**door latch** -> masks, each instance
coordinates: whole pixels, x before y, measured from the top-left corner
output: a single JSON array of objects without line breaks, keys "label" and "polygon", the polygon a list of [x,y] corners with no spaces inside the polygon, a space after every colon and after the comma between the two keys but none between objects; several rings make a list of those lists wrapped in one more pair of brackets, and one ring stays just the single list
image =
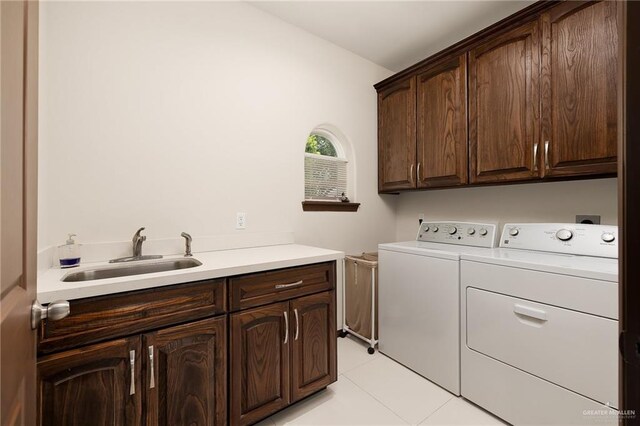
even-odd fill
[{"label": "door latch", "polygon": [[46,319],[54,321],[62,319],[70,314],[70,305],[68,301],[55,301],[44,307],[38,300],[33,300],[31,308],[31,325],[32,329],[36,329],[41,320]]}]

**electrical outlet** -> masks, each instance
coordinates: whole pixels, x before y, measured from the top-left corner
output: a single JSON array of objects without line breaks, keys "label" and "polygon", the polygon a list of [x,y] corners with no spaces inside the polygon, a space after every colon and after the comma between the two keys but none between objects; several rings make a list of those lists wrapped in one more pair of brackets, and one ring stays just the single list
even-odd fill
[{"label": "electrical outlet", "polygon": [[600,224],[601,222],[601,216],[599,215],[576,215],[576,223],[587,224]]},{"label": "electrical outlet", "polygon": [[237,212],[236,219],[236,229],[245,229],[246,227],[246,213],[244,212]]}]

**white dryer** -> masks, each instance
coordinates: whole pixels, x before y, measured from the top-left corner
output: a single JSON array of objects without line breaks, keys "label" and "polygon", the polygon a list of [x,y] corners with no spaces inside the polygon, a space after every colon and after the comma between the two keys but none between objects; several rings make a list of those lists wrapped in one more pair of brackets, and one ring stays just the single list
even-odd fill
[{"label": "white dryer", "polygon": [[498,249],[481,253],[463,254],[461,262],[461,392],[463,396],[513,424],[617,424],[618,382],[618,268],[617,226],[570,224],[507,224],[504,228]]},{"label": "white dryer", "polygon": [[379,351],[404,365],[456,395],[460,395],[460,314],[459,307],[460,293],[460,257],[462,253],[473,254],[489,250],[496,245],[497,228],[495,224],[450,222],[422,222],[416,241],[399,242],[379,245]]}]

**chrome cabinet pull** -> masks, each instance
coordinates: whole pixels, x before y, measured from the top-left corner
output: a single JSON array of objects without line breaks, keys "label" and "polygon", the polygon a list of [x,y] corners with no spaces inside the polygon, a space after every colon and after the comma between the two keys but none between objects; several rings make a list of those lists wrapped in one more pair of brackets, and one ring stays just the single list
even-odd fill
[{"label": "chrome cabinet pull", "polygon": [[410,177],[410,182],[413,183],[414,181],[413,171],[414,169],[414,164],[411,164],[410,168],[409,179]]},{"label": "chrome cabinet pull", "polygon": [[549,158],[548,154],[549,148],[549,141],[545,141],[545,168],[549,169]]},{"label": "chrome cabinet pull", "polygon": [[154,364],[154,349],[153,345],[152,345],[148,347],[148,353],[150,364],[150,381],[149,388],[151,389],[155,387],[155,383]]},{"label": "chrome cabinet pull", "polygon": [[538,148],[539,144],[537,141],[534,145],[534,171],[538,170]]},{"label": "chrome cabinet pull", "polygon": [[418,162],[417,169],[417,178],[419,182],[421,179],[421,162]]},{"label": "chrome cabinet pull", "polygon": [[279,284],[275,285],[275,289],[280,289],[292,287],[296,286],[301,285],[303,284],[303,280],[300,280],[295,282],[286,284]]},{"label": "chrome cabinet pull", "polygon": [[131,376],[130,381],[131,379],[130,390],[130,395],[134,395],[135,393],[135,359],[136,357],[135,350],[130,350],[130,372]]},{"label": "chrome cabinet pull", "polygon": [[288,315],[286,311],[284,311],[283,314],[284,314],[285,326],[285,333],[284,344],[287,344],[288,342],[289,326]]},{"label": "chrome cabinet pull", "polygon": [[295,308],[294,311],[296,323],[295,335],[294,340],[296,340],[297,342],[299,335],[299,318],[297,308]]}]

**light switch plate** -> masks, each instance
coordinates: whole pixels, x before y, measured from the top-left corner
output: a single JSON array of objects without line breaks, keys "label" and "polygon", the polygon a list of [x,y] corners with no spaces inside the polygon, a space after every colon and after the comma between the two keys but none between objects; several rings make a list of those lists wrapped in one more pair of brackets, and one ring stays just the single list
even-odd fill
[{"label": "light switch plate", "polygon": [[600,224],[601,222],[601,216],[599,215],[576,215],[576,223],[593,224]]}]

